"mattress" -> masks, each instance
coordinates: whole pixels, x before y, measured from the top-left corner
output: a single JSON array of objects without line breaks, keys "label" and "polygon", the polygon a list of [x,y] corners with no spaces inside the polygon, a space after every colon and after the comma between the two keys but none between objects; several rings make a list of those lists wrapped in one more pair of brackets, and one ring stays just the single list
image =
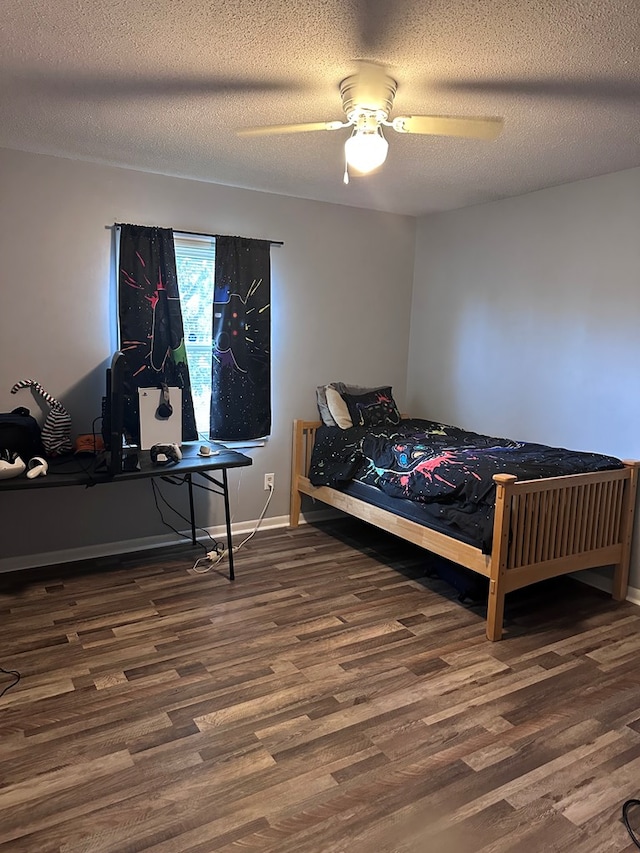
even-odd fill
[{"label": "mattress", "polygon": [[475,537],[468,532],[463,530],[449,518],[445,517],[447,508],[434,504],[422,504],[407,499],[391,497],[382,491],[378,487],[357,481],[352,481],[338,490],[366,503],[391,512],[405,519],[419,524],[474,547],[481,547],[481,534],[479,530]]}]

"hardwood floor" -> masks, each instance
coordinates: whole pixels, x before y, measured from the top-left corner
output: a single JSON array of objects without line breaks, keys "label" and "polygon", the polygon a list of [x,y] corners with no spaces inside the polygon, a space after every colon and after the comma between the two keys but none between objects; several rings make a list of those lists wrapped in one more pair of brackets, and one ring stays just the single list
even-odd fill
[{"label": "hardwood floor", "polygon": [[[222,572],[192,573],[193,551],[115,561],[103,567],[59,567],[34,578],[0,576],[0,666],[21,671],[20,683],[0,698],[0,850],[15,853],[135,853],[228,853],[247,850],[286,853],[505,853],[509,851],[635,851],[619,816],[623,800],[640,795],[640,610],[565,578],[508,597],[505,641],[487,643],[482,608],[462,606],[443,582],[422,577],[430,556],[353,520],[328,525],[260,533],[237,556],[237,580],[231,585]],[[0,689],[11,681],[0,675]]]}]

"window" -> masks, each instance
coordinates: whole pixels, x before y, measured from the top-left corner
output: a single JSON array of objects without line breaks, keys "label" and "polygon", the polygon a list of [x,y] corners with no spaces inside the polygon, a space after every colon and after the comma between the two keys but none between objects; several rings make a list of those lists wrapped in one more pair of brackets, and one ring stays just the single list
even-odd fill
[{"label": "window", "polygon": [[[271,367],[270,354],[271,304],[270,242],[242,237],[219,236],[215,237],[174,232],[175,257],[186,353],[190,377],[196,427],[202,437],[212,437],[225,443],[262,444],[271,431]],[[216,290],[216,273],[220,279]]]},{"label": "window", "polygon": [[175,254],[186,347],[197,429],[199,434],[204,437],[209,436],[209,425],[212,375],[212,345],[214,277],[215,273],[215,238],[174,234]]},{"label": "window", "polygon": [[223,442],[262,442],[271,433],[271,304],[270,241],[236,236],[178,233],[166,228],[121,224],[120,228],[118,293],[121,340],[127,344],[133,387],[155,387],[159,382],[184,387],[183,439],[195,440],[199,435]]}]

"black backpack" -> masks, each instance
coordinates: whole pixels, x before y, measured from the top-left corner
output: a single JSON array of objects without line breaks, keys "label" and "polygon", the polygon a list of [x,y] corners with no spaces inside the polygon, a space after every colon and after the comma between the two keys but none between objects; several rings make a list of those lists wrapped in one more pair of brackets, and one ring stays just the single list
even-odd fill
[{"label": "black backpack", "polygon": [[26,464],[33,456],[43,456],[45,452],[42,442],[40,426],[36,420],[30,415],[29,410],[23,407],[18,407],[10,413],[0,413],[0,451],[7,451],[18,454]]}]

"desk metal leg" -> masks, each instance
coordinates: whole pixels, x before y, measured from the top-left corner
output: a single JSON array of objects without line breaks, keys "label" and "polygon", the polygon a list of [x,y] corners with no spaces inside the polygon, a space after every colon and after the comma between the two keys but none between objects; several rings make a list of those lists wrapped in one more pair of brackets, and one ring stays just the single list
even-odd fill
[{"label": "desk metal leg", "polygon": [[232,582],[235,578],[234,565],[233,544],[232,539],[228,489],[227,468],[222,468],[223,489],[223,493],[225,512],[227,539],[227,543],[229,566],[229,577]]},{"label": "desk metal leg", "polygon": [[186,478],[188,485],[189,502],[191,526],[192,544],[194,547],[197,543],[196,534],[195,515],[193,492],[193,487],[191,474],[187,474]]}]

